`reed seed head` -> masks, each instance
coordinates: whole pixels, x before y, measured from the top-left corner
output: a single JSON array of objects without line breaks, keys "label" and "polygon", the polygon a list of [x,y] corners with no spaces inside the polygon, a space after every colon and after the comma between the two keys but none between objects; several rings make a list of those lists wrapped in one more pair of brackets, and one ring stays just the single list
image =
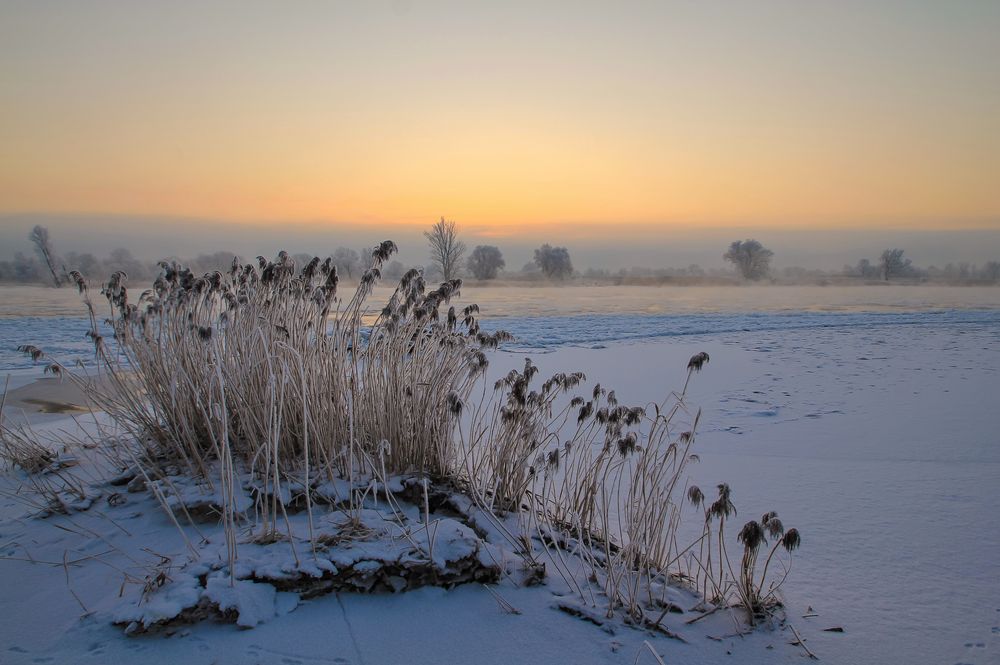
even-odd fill
[{"label": "reed seed head", "polygon": [[722,518],[727,517],[736,512],[735,507],[730,498],[731,493],[728,484],[723,483],[718,485],[718,489],[719,495],[717,500],[709,507],[709,517],[717,517]]},{"label": "reed seed head", "polygon": [[25,354],[31,357],[34,363],[36,362],[44,356],[44,352],[38,347],[34,345],[21,345],[17,347],[17,351]]},{"label": "reed seed head", "polygon": [[691,357],[687,366],[688,370],[699,371],[701,370],[703,366],[709,362],[709,355],[705,352],[700,352]]},{"label": "reed seed head", "polygon": [[738,534],[738,539],[748,550],[756,550],[765,540],[765,536],[763,528],[757,521],[751,520],[746,523]]},{"label": "reed seed head", "polygon": [[801,543],[799,532],[794,528],[790,528],[784,535],[781,541],[781,545],[788,551],[790,552],[798,548]]}]

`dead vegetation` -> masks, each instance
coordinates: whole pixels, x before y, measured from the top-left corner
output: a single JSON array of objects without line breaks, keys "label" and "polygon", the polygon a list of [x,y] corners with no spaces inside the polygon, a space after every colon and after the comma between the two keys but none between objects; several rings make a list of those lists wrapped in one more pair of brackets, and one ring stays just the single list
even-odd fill
[{"label": "dead vegetation", "polygon": [[[701,508],[705,496],[685,483],[701,415],[686,404],[687,383],[710,359],[702,352],[690,359],[683,391],[644,405],[621,405],[614,391],[596,385],[582,395],[583,373],[558,373],[542,381],[530,359],[488,387],[484,382],[489,353],[510,335],[480,330],[478,306],[455,307],[462,280],[450,280],[430,290],[417,270],[407,271],[384,307],[372,310],[367,300],[395,246],[388,240],[375,247],[355,293],[340,295],[334,262],[317,258],[297,268],[286,253],[201,276],[167,263],[152,289],[132,298],[125,273],[115,273],[100,291],[109,312],[103,324],[88,283],[72,273],[89,313],[100,382],[58,366],[129,435],[105,441],[104,455],[120,472],[115,486],[152,493],[182,534],[201,520],[221,524],[226,538],[216,570],[183,573],[195,579],[182,618],[235,618],[230,605],[209,599],[209,579],[225,578],[230,587],[259,583],[308,596],[338,590],[395,592],[421,585],[492,582],[508,572],[491,548],[502,547],[520,557],[524,585],[558,574],[588,612],[669,634],[663,620],[671,612],[670,587],[685,583],[701,591],[708,611],[735,603],[746,609],[750,623],[776,606],[778,585],[767,577],[780,545],[788,553],[798,545],[798,531],[782,529],[775,515],[739,532],[745,553],[736,573],[725,549],[725,521],[736,511],[723,484],[717,501],[704,509],[705,533],[691,544],[677,543],[684,495]],[[65,478],[56,490],[39,481],[56,459],[26,433],[3,425],[0,454],[23,471],[58,506],[67,507],[61,493],[75,491],[86,501],[87,485]],[[261,548],[282,549],[295,564],[286,577],[248,572],[247,564]],[[133,631],[164,623],[144,613],[142,601],[119,620]],[[350,558],[371,538],[387,540],[392,556]],[[142,598],[177,584],[164,573]],[[775,539],[758,576],[757,558],[768,537]],[[448,544],[448,530],[460,532],[464,548]],[[189,541],[194,561],[206,554]]]}]

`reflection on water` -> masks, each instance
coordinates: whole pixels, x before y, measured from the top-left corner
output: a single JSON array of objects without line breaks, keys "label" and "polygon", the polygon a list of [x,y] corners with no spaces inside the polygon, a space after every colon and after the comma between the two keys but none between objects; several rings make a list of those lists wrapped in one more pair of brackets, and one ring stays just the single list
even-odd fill
[{"label": "reflection on water", "polygon": [[[1000,287],[973,287],[878,285],[850,286],[555,286],[494,287],[466,286],[460,299],[462,303],[476,302],[481,306],[484,317],[521,317],[587,314],[683,314],[806,311],[818,312],[913,311],[932,309],[965,309],[1000,308]],[[38,286],[0,286],[0,318],[29,316],[40,317],[72,317],[85,315],[79,296],[74,288],[57,289]],[[372,308],[381,308],[393,289],[383,285],[376,289],[370,301]],[[149,285],[130,287],[136,295]],[[95,302],[102,306],[103,300],[95,290]]]}]

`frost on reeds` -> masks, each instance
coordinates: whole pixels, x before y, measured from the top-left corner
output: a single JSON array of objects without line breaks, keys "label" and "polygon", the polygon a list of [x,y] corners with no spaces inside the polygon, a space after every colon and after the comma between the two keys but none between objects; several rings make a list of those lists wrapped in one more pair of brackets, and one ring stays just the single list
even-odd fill
[{"label": "frost on reeds", "polygon": [[227,275],[218,272],[199,277],[169,264],[150,290],[131,303],[122,275],[115,275],[103,290],[111,309],[118,354],[107,349],[95,325],[93,336],[103,366],[120,389],[100,398],[98,403],[148,445],[144,452],[153,458],[168,454],[184,464],[193,473],[208,475],[210,460],[239,459],[280,485],[283,475],[310,472],[329,478],[348,474],[381,457],[389,472],[419,471],[434,476],[448,476],[456,416],[446,404],[463,400],[486,365],[480,348],[494,339],[478,333],[475,316],[447,317],[440,312],[462,285],[457,279],[428,292],[420,274],[410,270],[374,322],[368,319],[365,303],[380,275],[381,264],[397,249],[388,241],[377,247],[354,295],[338,298],[338,275],[331,261],[314,260],[297,272],[285,252],[274,261],[243,265],[235,262]]},{"label": "frost on reeds", "polygon": [[[583,373],[558,373],[543,381],[531,360],[487,387],[488,353],[511,336],[480,331],[477,305],[454,306],[462,280],[450,280],[431,290],[418,270],[407,272],[381,308],[369,308],[368,300],[396,246],[389,240],[376,247],[355,291],[341,296],[334,262],[317,258],[298,268],[286,253],[201,276],[167,262],[152,288],[133,300],[124,273],[115,273],[100,291],[110,312],[101,326],[96,300],[82,276],[72,273],[87,308],[102,387],[68,372],[129,436],[115,438],[108,456],[124,470],[123,482],[150,490],[183,533],[182,522],[209,514],[223,526],[229,586],[241,584],[236,562],[245,547],[286,547],[307,578],[325,578],[323,552],[381,531],[433,563],[459,551],[462,569],[393,568],[382,584],[368,581],[358,587],[371,590],[410,574],[416,579],[483,580],[478,562],[498,548],[518,554],[527,584],[552,573],[561,577],[581,605],[644,627],[669,633],[662,620],[671,606],[667,588],[687,581],[720,607],[735,595],[753,614],[773,599],[773,588],[762,588],[775,549],[769,551],[762,578],[753,578],[760,539],[747,534],[742,576],[725,574],[724,523],[734,510],[725,484],[717,501],[706,509],[704,535],[685,547],[677,542],[684,495],[700,506],[704,495],[685,484],[701,413],[685,403],[688,382],[709,360],[702,352],[689,361],[684,389],[658,402],[627,406],[599,383],[580,395]],[[466,540],[478,534],[489,542],[469,549],[438,534],[442,523]],[[308,536],[302,535],[288,515],[305,511]],[[712,518],[718,519],[718,560],[713,563]],[[490,576],[504,568],[491,553]],[[443,503],[451,506],[448,517],[434,515]],[[456,510],[470,529],[453,526]],[[774,537],[774,523],[758,526]],[[193,486],[210,498],[199,503]],[[101,332],[111,329],[113,344]]]},{"label": "frost on reeds", "polygon": [[[758,521],[747,521],[737,535],[737,540],[744,547],[738,571],[734,571],[726,548],[725,519],[737,513],[728,484],[719,484],[717,500],[705,508],[705,495],[696,485],[688,488],[688,500],[696,508],[704,508],[704,529],[697,556],[692,555],[695,571],[691,578],[705,599],[713,601],[716,609],[725,605],[734,596],[736,603],[747,611],[749,623],[754,624],[758,618],[766,617],[773,608],[780,606],[778,591],[790,572],[790,554],[802,543],[796,528],[786,529],[775,511],[769,511]],[[769,569],[780,547],[789,554],[787,561],[782,561],[783,572],[779,579],[773,580],[768,575]],[[717,575],[712,563],[713,519],[717,519]],[[758,564],[760,549],[768,547],[768,538],[774,539],[762,569]]]}]

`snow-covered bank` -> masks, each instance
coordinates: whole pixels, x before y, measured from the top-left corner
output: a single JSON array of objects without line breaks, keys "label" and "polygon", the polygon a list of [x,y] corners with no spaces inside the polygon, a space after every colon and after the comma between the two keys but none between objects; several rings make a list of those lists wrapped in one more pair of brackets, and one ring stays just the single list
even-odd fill
[{"label": "snow-covered bank", "polygon": [[[364,538],[343,546],[344,514],[317,510],[315,524],[302,513],[292,515],[289,530],[298,538],[316,527],[319,543],[337,543],[310,554],[306,539],[299,540],[301,560],[290,552],[286,539],[270,545],[249,543],[250,531],[240,526],[241,546],[234,589],[225,577],[225,539],[217,519],[184,528],[191,541],[186,543],[146,487],[163,481],[146,482],[142,476],[97,478],[102,448],[73,449],[79,479],[93,479],[86,505],[74,506],[68,514],[38,514],[46,501],[17,484],[26,476],[15,471],[0,478],[0,531],[4,537],[2,570],[6,593],[0,599],[6,620],[0,627],[5,662],[57,662],[242,663],[456,663],[645,662],[682,655],[687,663],[713,663],[737,652],[747,662],[795,662],[801,649],[787,643],[795,633],[776,621],[740,638],[739,611],[724,610],[698,620],[705,606],[686,588],[659,585],[664,598],[658,632],[629,626],[621,616],[609,617],[599,605],[583,601],[561,574],[551,571],[540,585],[523,581],[537,576],[509,549],[503,548],[498,524],[480,515],[468,524],[490,544],[480,547],[472,532],[447,515],[476,515],[470,502],[432,509],[433,530],[420,527],[421,506],[401,506],[405,519],[399,523],[363,510],[365,531],[390,530],[388,542]],[[347,589],[380,562],[416,562],[419,576],[431,560],[439,574],[469,576],[464,586],[449,590],[429,589],[371,596],[337,592],[306,600],[308,593],[285,585],[304,580],[307,589],[345,580]],[[170,624],[153,635],[126,638],[122,626],[135,633],[190,610],[201,616],[228,618],[252,632],[205,621],[192,626]],[[198,501],[218,499],[194,490],[193,483],[174,471],[167,503],[181,498],[193,514]],[[62,440],[74,434],[73,423],[65,421],[45,423],[39,431],[65,430]],[[406,479],[388,482],[385,491],[405,495]],[[505,529],[515,529],[520,518],[510,513]],[[485,577],[465,564],[478,559]],[[413,557],[413,548],[430,555]]]},{"label": "snow-covered bank", "polygon": [[[580,368],[616,389],[624,400],[639,400],[672,386],[672,368],[695,351],[707,350],[712,362],[693,384],[688,400],[705,408],[699,451],[702,463],[692,466],[692,481],[709,488],[724,480],[732,486],[741,521],[773,508],[802,531],[804,542],[784,591],[793,616],[811,607],[821,616],[799,621],[813,627],[843,626],[846,633],[809,633],[809,644],[825,661],[843,663],[991,663],[1000,658],[1000,581],[1000,421],[1000,328],[991,322],[922,325],[763,330],[609,345],[602,349],[562,348],[536,359],[542,370]],[[693,519],[684,526],[697,529]]]},{"label": "snow-covered bank", "polygon": [[[591,380],[614,388],[625,403],[657,399],[680,385],[684,363],[695,351],[708,351],[712,361],[692,384],[689,402],[704,407],[693,481],[709,490],[718,481],[731,483],[739,517],[746,520],[774,508],[804,535],[785,589],[789,616],[810,647],[827,663],[996,662],[1000,639],[1000,415],[995,385],[1000,372],[1000,333],[994,322],[938,319],[925,324],[764,329],[605,344],[603,349],[560,347],[535,358],[543,375],[555,371],[585,370]],[[215,624],[190,628],[186,637],[128,639],[95,616],[82,621],[70,587],[90,610],[92,605],[113,601],[123,573],[91,559],[70,566],[69,582],[60,562],[68,549],[81,547],[81,539],[46,522],[23,519],[23,507],[2,497],[1,553],[5,557],[24,559],[45,552],[53,566],[20,560],[0,560],[3,662],[653,662],[642,641],[650,637],[630,629],[613,634],[551,608],[551,589],[500,589],[502,596],[522,612],[508,615],[483,588],[425,589],[398,596],[352,596],[350,593],[307,602],[293,612],[245,632]],[[687,645],[664,639],[650,640],[667,662],[724,662],[730,650],[740,663],[800,662],[802,651],[787,645],[788,633],[767,633],[717,642],[705,638],[731,632],[723,623],[707,626]],[[125,541],[183,557],[184,546],[153,504],[133,509],[149,516],[118,520],[90,517],[123,550]],[[83,536],[84,550],[68,553],[67,561],[108,551],[110,543]],[[490,376],[523,364],[523,352],[495,355]],[[536,319],[539,337],[551,330],[552,320]],[[686,529],[698,530],[698,517],[690,511]],[[824,628],[843,626],[845,633],[827,633]]]}]

